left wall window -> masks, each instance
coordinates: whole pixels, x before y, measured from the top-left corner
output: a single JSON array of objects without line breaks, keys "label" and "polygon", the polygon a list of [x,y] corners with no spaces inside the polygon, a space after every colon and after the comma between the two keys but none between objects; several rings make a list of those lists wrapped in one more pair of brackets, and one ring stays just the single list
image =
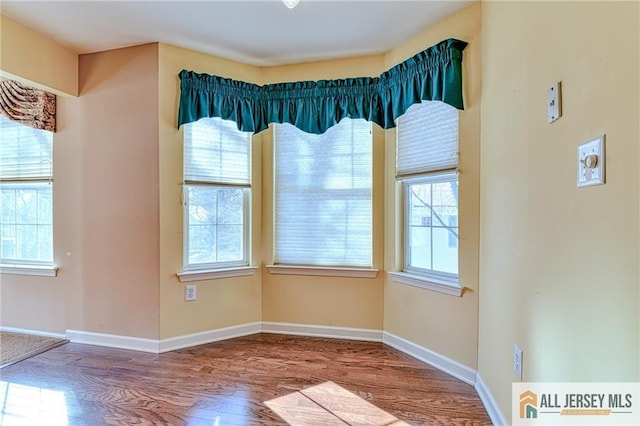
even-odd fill
[{"label": "left wall window", "polygon": [[5,265],[30,266],[53,266],[53,208],[52,195],[53,187],[52,156],[53,132],[31,128],[0,115],[0,182],[0,264]]},{"label": "left wall window", "polygon": [[203,118],[196,122],[185,124],[184,129],[184,270],[212,270],[224,268],[248,266],[249,262],[249,232],[251,173],[251,134],[237,130],[235,122],[214,118]]}]

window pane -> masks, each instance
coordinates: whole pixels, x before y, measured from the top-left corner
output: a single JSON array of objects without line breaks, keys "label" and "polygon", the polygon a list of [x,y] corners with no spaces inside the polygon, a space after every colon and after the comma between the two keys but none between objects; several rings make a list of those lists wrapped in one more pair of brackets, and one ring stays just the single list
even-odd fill
[{"label": "window pane", "polygon": [[5,263],[18,263],[49,264],[53,262],[52,185],[47,182],[35,183],[31,182],[17,183],[0,183],[0,225],[2,229],[1,234],[0,251],[1,261]]},{"label": "window pane", "polygon": [[220,190],[216,191],[218,206],[217,216],[219,224],[240,225],[241,227],[243,220],[243,193],[242,189],[228,189],[226,190]]},{"label": "window pane", "polygon": [[16,217],[16,190],[7,187],[3,187],[1,193],[1,198],[0,202],[2,203],[0,207],[1,212],[0,219],[1,223],[15,223]]},{"label": "window pane", "polygon": [[244,188],[189,185],[187,189],[188,197],[188,265],[207,264],[222,262],[245,262],[244,247]]},{"label": "window pane", "polygon": [[216,262],[216,254],[217,250],[216,243],[216,226],[198,225],[189,225],[189,264],[208,263]]},{"label": "window pane", "polygon": [[242,259],[243,239],[242,233],[243,229],[242,224],[237,225],[220,225],[218,228],[218,239],[217,243],[218,249],[218,261],[224,262],[240,260]]},{"label": "window pane", "polygon": [[18,259],[37,259],[38,253],[37,225],[27,225],[21,224],[16,226],[18,256],[17,254]]},{"label": "window pane", "polygon": [[53,248],[52,244],[53,238],[53,227],[50,223],[49,225],[40,225],[37,227],[38,235],[38,257],[42,259],[53,259]]},{"label": "window pane", "polygon": [[431,203],[431,184],[417,184],[415,185],[411,185],[410,194],[411,197],[410,202],[410,226],[431,226],[432,222],[432,217],[430,205]]},{"label": "window pane", "polygon": [[23,224],[35,223],[37,220],[38,212],[37,195],[37,191],[30,188],[16,191],[16,200],[17,222]]},{"label": "window pane", "polygon": [[39,224],[47,224],[52,225],[52,213],[53,209],[52,202],[52,191],[38,191],[37,195],[38,197],[38,217],[37,219]]},{"label": "window pane", "polygon": [[452,235],[457,235],[457,229],[437,228],[433,228],[433,270],[443,272],[454,274],[458,274],[458,252],[457,247],[450,247],[449,242],[449,237]]},{"label": "window pane", "polygon": [[1,255],[3,259],[16,259],[16,240],[15,225],[2,225],[1,232]]},{"label": "window pane", "polygon": [[431,262],[431,228],[419,225],[410,227],[409,233],[410,247],[410,265],[417,268],[432,269]]},{"label": "window pane", "polygon": [[372,150],[371,125],[363,120],[345,119],[321,135],[308,134],[288,124],[276,125],[275,174],[275,262],[280,264],[334,266],[371,266],[372,226],[371,188],[372,182]]},{"label": "window pane", "polygon": [[437,176],[430,178],[417,178],[406,181],[407,223],[405,250],[405,267],[411,270],[424,271],[432,271],[458,275],[458,179],[449,179]]}]

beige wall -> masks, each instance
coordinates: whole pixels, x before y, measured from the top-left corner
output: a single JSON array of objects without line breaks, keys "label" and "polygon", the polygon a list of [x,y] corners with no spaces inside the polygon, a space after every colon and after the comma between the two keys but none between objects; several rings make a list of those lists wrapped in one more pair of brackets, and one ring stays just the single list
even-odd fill
[{"label": "beige wall", "polygon": [[[524,381],[640,381],[639,348],[639,164],[639,4],[635,2],[533,2],[529,3],[489,2],[482,4],[483,59],[481,211],[479,371],[508,419],[510,411],[511,383],[517,379],[512,371],[513,344],[518,344],[523,350]],[[606,134],[607,184],[577,189],[576,184],[576,146],[602,134]],[[562,81],[563,116],[551,125],[546,122],[546,91],[555,81]]]},{"label": "beige wall", "polygon": [[79,63],[79,98],[58,97],[57,126],[53,144],[54,168],[54,262],[59,268],[59,276],[54,278],[2,275],[1,325],[57,333],[75,330],[157,339],[159,335],[158,242],[158,139],[157,44],[81,56]]},{"label": "beige wall", "polygon": [[[197,300],[193,302],[184,302],[185,285],[179,282],[176,273],[181,271],[183,262],[182,239],[183,229],[181,200],[183,176],[182,130],[176,129],[179,98],[180,91],[178,73],[183,69],[251,82],[260,82],[260,72],[259,68],[160,43],[159,68],[159,137],[158,141],[160,172],[159,180],[160,202],[160,276],[159,287],[161,298],[160,331],[163,339],[230,326],[261,321],[261,273],[250,276],[201,281],[190,283],[197,285]],[[252,237],[253,243],[252,264],[260,266],[261,226],[261,137],[255,136],[253,142],[252,173],[253,177],[252,194]]]},{"label": "beige wall", "polygon": [[76,328],[79,323],[81,304],[81,281],[83,254],[81,247],[82,223],[81,171],[82,151],[79,125],[77,127],[77,99],[59,97],[57,101],[57,131],[53,137],[53,154],[54,160],[53,181],[54,262],[61,270],[56,278],[12,275],[4,274],[0,275],[0,325],[56,333],[64,333],[73,323]]},{"label": "beige wall", "polygon": [[82,175],[80,193],[82,200],[82,252],[83,260],[80,330],[154,339],[159,338],[159,290],[158,285],[159,253],[158,134],[158,44],[140,46],[80,56],[80,91],[77,124],[80,128],[81,158]]},{"label": "beige wall", "polygon": [[[57,131],[54,135],[53,154],[55,161],[53,173],[54,177],[54,262],[62,269],[57,278],[5,275],[0,275],[0,325],[58,333],[63,333],[69,328],[69,324],[77,324],[79,295],[81,291],[80,281],[82,257],[81,244],[81,204],[79,184],[81,157],[81,151],[75,117],[75,99],[68,97],[58,97],[57,108]],[[63,95],[78,95],[78,55],[34,31],[0,14],[0,73],[2,77],[15,79]]]},{"label": "beige wall", "polygon": [[58,44],[46,37],[0,14],[0,69],[3,77],[11,78],[30,83],[58,94],[77,96],[78,92],[78,54]]},{"label": "beige wall", "polygon": [[[457,38],[469,43],[463,52],[463,84],[465,108],[459,115],[459,150],[460,154],[459,195],[459,271],[460,281],[466,288],[461,298],[394,282],[389,275],[385,281],[384,306],[384,330],[404,338],[475,369],[477,365],[478,278],[479,210],[479,151],[481,78],[482,74],[481,63],[480,2],[451,16],[387,53],[385,57],[385,67],[389,68],[428,47],[448,38]],[[400,188],[395,179],[395,151],[396,131],[388,129],[386,137],[386,253],[385,264],[388,271],[400,270],[402,264],[401,251],[401,233]]]},{"label": "beige wall", "polygon": [[[57,97],[57,131],[53,137],[53,156],[55,160],[53,175],[54,262],[61,268],[57,278],[8,275],[0,275],[0,325],[62,334],[73,324],[78,324],[81,287],[82,253],[81,248],[81,213],[80,180],[81,148],[77,118],[77,100],[70,97]],[[59,94],[77,95],[78,55],[60,46],[43,36],[5,17],[0,15],[0,72],[3,77],[16,79]]]}]

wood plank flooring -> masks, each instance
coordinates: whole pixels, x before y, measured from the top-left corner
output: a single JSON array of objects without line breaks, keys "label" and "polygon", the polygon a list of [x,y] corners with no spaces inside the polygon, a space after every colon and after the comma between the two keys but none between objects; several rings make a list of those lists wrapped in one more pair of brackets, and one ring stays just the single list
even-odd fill
[{"label": "wood plank flooring", "polygon": [[[70,343],[0,370],[0,425],[168,425],[287,425],[286,421],[264,403],[272,401],[298,413],[309,402],[300,400],[299,395],[318,401],[323,408],[334,411],[354,424],[388,425],[390,419],[412,425],[484,425],[491,423],[473,387],[447,375],[384,344],[330,339],[263,334],[249,336],[156,355],[130,351]],[[377,412],[378,418],[370,423],[358,423],[356,414],[368,404],[390,415],[385,416]],[[362,401],[326,400],[326,393],[339,397],[344,390]],[[338,387],[317,387],[329,381]],[[307,421],[303,426],[313,426],[312,420]]]}]

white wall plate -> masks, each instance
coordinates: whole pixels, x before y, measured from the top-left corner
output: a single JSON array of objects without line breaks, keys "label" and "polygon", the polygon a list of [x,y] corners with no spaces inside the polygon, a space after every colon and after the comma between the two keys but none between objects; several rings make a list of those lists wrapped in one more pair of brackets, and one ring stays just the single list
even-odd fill
[{"label": "white wall plate", "polygon": [[552,123],[560,118],[562,113],[561,106],[561,82],[556,82],[552,87],[548,89],[547,94],[548,123]]},{"label": "white wall plate", "polygon": [[605,184],[605,136],[603,135],[597,138],[578,146],[577,182],[578,187]]}]

